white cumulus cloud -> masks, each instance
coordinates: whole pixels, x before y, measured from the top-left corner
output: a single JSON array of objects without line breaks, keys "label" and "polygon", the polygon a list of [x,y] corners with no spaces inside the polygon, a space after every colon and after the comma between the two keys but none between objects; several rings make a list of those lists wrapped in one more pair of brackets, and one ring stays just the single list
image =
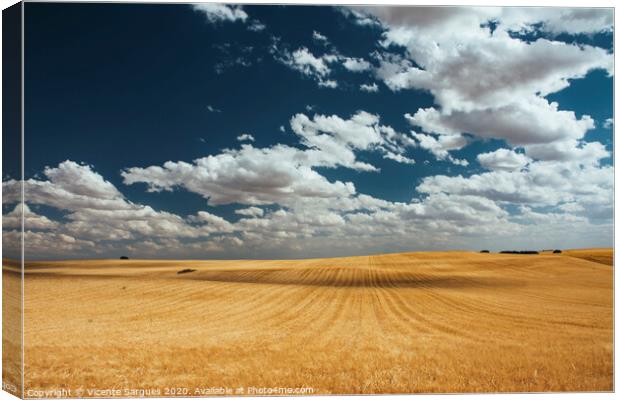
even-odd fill
[{"label": "white cumulus cloud", "polygon": [[248,16],[241,6],[230,5],[214,3],[201,3],[192,5],[192,6],[195,11],[203,13],[209,22],[213,23],[222,22],[233,22],[238,21],[245,22],[248,18]]},{"label": "white cumulus cloud", "polygon": [[519,170],[527,165],[531,161],[527,156],[508,149],[501,148],[492,152],[478,154],[477,159],[480,164],[484,167],[491,170],[497,170],[512,171]]},{"label": "white cumulus cloud", "polygon": [[237,136],[237,140],[241,142],[242,141],[247,141],[254,142],[255,140],[254,136],[250,134],[244,134]]}]

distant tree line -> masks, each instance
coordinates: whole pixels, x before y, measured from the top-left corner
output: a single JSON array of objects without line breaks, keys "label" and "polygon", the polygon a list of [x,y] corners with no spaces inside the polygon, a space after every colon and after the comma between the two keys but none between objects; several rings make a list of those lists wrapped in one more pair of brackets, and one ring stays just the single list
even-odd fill
[{"label": "distant tree line", "polygon": [[[505,250],[498,252],[501,254],[539,254],[539,251],[529,250],[524,250],[520,251],[514,250]],[[543,252],[553,252],[553,254],[558,254],[562,253],[562,251],[558,249],[554,250],[543,250]],[[490,253],[490,251],[488,250],[481,250],[480,253]]]}]

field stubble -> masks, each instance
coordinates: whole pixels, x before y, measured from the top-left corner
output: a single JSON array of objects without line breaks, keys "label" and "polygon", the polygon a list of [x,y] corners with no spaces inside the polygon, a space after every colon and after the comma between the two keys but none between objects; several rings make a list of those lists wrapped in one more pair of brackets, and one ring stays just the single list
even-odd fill
[{"label": "field stubble", "polygon": [[[30,263],[26,269],[25,296],[25,388],[191,388],[211,386],[236,387],[313,387],[316,393],[504,392],[551,391],[613,391],[613,274],[611,266],[566,254],[507,255],[446,252],[394,254],[364,257],[283,261],[212,261],[94,260]],[[15,275],[4,270],[4,279],[17,279]],[[176,274],[184,268],[196,269],[193,273]]]}]

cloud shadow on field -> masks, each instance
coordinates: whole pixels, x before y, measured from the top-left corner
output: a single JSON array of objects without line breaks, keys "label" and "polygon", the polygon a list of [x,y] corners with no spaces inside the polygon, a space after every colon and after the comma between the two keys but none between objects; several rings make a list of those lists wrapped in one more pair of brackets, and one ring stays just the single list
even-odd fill
[{"label": "cloud shadow on field", "polygon": [[450,274],[429,274],[391,269],[373,269],[349,267],[291,268],[281,268],[209,269],[202,269],[198,266],[193,273],[179,275],[177,268],[164,271],[147,271],[140,273],[107,272],[103,269],[98,271],[72,271],[68,269],[51,271],[41,270],[26,271],[26,279],[57,278],[105,279],[117,279],[150,281],[161,280],[175,280],[266,285],[284,285],[304,287],[361,288],[380,288],[393,289],[412,288],[431,289],[435,288],[456,289],[504,288],[522,286],[520,281],[499,277],[478,277]]},{"label": "cloud shadow on field", "polygon": [[513,280],[496,277],[468,277],[455,275],[437,276],[405,272],[343,268],[331,268],[312,269],[265,269],[261,270],[251,269],[226,271],[228,270],[219,270],[201,271],[190,276],[183,277],[183,279],[216,282],[274,285],[314,286],[324,287],[345,288],[446,288],[461,289],[491,287],[509,287],[520,286],[519,282]]}]

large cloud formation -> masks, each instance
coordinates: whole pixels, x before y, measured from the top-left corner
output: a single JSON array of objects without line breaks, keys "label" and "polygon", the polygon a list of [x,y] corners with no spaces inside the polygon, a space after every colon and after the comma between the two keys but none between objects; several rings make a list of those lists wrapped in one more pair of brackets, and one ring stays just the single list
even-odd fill
[{"label": "large cloud formation", "polygon": [[305,149],[280,144],[265,148],[257,148],[245,143],[240,149],[228,149],[219,154],[197,159],[193,163],[168,161],[163,166],[133,167],[122,172],[125,184],[146,183],[151,191],[170,190],[180,187],[203,196],[213,205],[237,203],[253,205],[276,204],[287,206],[307,200],[336,198],[355,193],[355,187],[352,182],[329,181],[313,168],[320,167],[343,167],[364,171],[378,171],[374,165],[357,160],[357,152],[361,150],[376,151],[386,155],[399,155],[403,158],[393,161],[408,162],[412,161],[403,155],[413,142],[410,138],[388,126],[380,125],[378,116],[361,111],[346,119],[336,116],[315,115],[311,118],[303,114],[295,114],[290,121],[291,128],[298,136]]},{"label": "large cloud formation", "polygon": [[[531,156],[543,159],[561,157],[557,152],[570,152],[569,147],[578,148],[586,132],[596,126],[590,116],[577,117],[574,112],[560,109],[558,103],[551,103],[544,97],[568,87],[571,80],[583,78],[591,71],[598,69],[613,74],[613,54],[603,49],[587,45],[571,44],[542,37],[527,40],[519,36],[537,31],[553,36],[561,33],[576,34],[610,31],[613,25],[613,12],[609,9],[577,9],[469,7],[359,7],[355,9],[358,18],[375,18],[385,29],[381,43],[387,53],[378,56],[380,64],[376,69],[377,76],[393,91],[412,89],[429,90],[438,106],[419,110],[407,117],[412,124],[428,134],[458,136],[467,133],[483,138],[503,139],[510,145],[533,149]],[[546,153],[526,145],[550,144],[559,151]],[[405,56],[388,53],[394,47],[405,49]]]},{"label": "large cloud formation", "polygon": [[[42,170],[42,177],[25,180],[26,205],[19,205],[21,184],[13,179],[3,182],[4,238],[8,251],[18,253],[22,212],[28,251],[35,257],[59,257],[127,252],[144,257],[261,257],[318,256],[421,249],[465,248],[538,247],[543,237],[545,246],[567,247],[612,244],[613,168],[602,161],[611,154],[602,143],[586,140],[586,134],[598,124],[590,116],[577,114],[546,98],[595,70],[613,73],[613,55],[601,48],[556,40],[557,35],[591,34],[613,30],[613,13],[605,9],[578,9],[467,7],[355,7],[342,10],[356,24],[382,30],[375,52],[366,59],[345,56],[338,52],[327,37],[316,31],[307,38],[321,44],[324,54],[316,54],[303,45],[292,50],[275,38],[269,50],[276,61],[327,88],[338,89],[334,70],[380,81],[387,88],[380,93],[419,90],[431,92],[435,104],[402,115],[411,132],[401,132],[384,123],[377,113],[361,110],[350,115],[294,114],[288,119],[293,143],[256,147],[248,134],[240,136],[236,146],[193,160],[168,161],[160,165],[130,166],[120,171],[123,183],[154,192],[183,190],[203,197],[205,208],[188,216],[133,202],[91,166],[68,160]],[[346,169],[358,174],[384,174],[366,155],[378,156],[407,168],[424,168],[413,156],[427,151],[438,160],[472,168],[459,174],[441,173],[420,178],[409,201],[390,201],[359,192],[353,181],[330,179],[324,170]],[[194,6],[211,24],[252,21],[243,8],[216,4]],[[501,147],[483,151],[468,160],[453,155],[476,141],[500,140]],[[361,91],[378,92],[378,84],[361,84]],[[217,215],[220,207],[234,210],[227,216]],[[46,208],[56,209],[53,218]]]},{"label": "large cloud formation", "polygon": [[[560,207],[564,211],[570,209],[560,203],[581,205],[571,208],[592,217],[611,219],[612,167],[601,167],[601,161],[611,155],[602,143],[585,140],[585,134],[596,126],[595,121],[588,115],[577,116],[573,111],[561,109],[559,104],[547,100],[545,96],[567,88],[572,80],[584,78],[592,70],[603,70],[610,76],[613,72],[613,54],[598,47],[554,40],[554,36],[610,32],[613,28],[613,13],[611,9],[583,9],[466,7],[356,7],[351,15],[367,25],[370,20],[383,27],[382,52],[377,55],[376,75],[393,91],[413,89],[427,90],[433,95],[437,106],[419,109],[404,116],[414,128],[424,132],[412,132],[421,147],[428,150],[440,160],[450,160],[458,164],[460,160],[451,157],[450,152],[464,148],[469,143],[466,134],[482,139],[500,139],[510,148],[477,155],[477,162],[489,172],[467,176],[436,176],[425,178],[418,188],[419,192],[479,196],[498,202]],[[404,53],[390,51],[404,48]]]}]

